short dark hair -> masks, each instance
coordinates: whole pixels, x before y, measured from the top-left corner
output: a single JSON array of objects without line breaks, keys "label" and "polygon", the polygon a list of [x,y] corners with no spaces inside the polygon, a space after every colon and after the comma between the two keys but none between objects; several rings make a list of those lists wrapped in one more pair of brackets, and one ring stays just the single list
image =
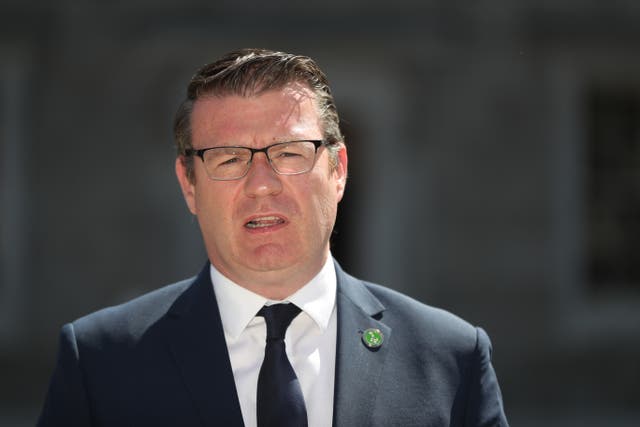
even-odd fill
[{"label": "short dark hair", "polygon": [[336,164],[337,143],[344,140],[340,130],[338,113],[326,76],[314,61],[310,57],[263,49],[248,48],[230,52],[215,62],[202,66],[191,79],[187,88],[186,98],[182,102],[177,111],[174,120],[174,138],[178,155],[182,156],[189,179],[193,180],[193,157],[185,155],[188,149],[192,149],[191,130],[191,114],[195,103],[202,95],[211,95],[220,96],[237,95],[245,97],[255,96],[267,91],[281,88],[290,83],[298,82],[306,85],[315,93],[317,106],[323,125],[323,137],[329,145],[332,163]]}]

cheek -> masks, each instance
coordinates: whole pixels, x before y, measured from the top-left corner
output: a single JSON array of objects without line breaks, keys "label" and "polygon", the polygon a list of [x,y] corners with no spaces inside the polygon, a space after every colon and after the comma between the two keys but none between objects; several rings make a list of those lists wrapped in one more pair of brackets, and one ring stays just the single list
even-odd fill
[{"label": "cheek", "polygon": [[312,194],[318,194],[314,199],[314,208],[316,219],[321,228],[332,228],[334,224],[337,211],[337,196],[326,184],[320,189],[314,189],[318,192]]},{"label": "cheek", "polygon": [[336,207],[334,199],[326,199],[322,201],[320,208],[322,213],[321,219],[323,227],[332,229],[335,222],[336,212]]},{"label": "cheek", "polygon": [[231,208],[233,204],[231,196],[217,188],[206,187],[198,189],[195,195],[196,203],[198,211],[198,216],[200,221],[207,224],[209,228],[220,228],[225,226],[231,219]]}]

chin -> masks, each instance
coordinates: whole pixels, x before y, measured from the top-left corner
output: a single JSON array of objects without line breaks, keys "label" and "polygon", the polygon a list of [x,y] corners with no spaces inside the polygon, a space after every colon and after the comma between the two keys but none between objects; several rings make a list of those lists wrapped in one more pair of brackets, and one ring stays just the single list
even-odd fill
[{"label": "chin", "polygon": [[252,255],[247,257],[246,261],[250,261],[257,271],[269,271],[282,270],[296,264],[296,262],[301,262],[300,252],[297,252],[294,248],[288,247],[284,247],[280,245],[269,244],[267,245],[262,245],[252,251]]}]

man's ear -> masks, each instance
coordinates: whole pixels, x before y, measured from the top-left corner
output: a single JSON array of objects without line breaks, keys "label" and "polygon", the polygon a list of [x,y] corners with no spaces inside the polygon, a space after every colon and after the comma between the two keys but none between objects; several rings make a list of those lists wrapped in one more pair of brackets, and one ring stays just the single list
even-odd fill
[{"label": "man's ear", "polygon": [[345,190],[348,173],[348,160],[347,149],[343,142],[339,142],[339,148],[337,154],[337,163],[333,172],[336,180],[337,200],[341,202]]},{"label": "man's ear", "polygon": [[187,172],[187,168],[185,164],[185,158],[182,156],[177,156],[175,164],[175,169],[176,175],[180,185],[184,198],[189,209],[192,214],[197,215],[196,201],[195,194],[195,183],[190,180]]}]

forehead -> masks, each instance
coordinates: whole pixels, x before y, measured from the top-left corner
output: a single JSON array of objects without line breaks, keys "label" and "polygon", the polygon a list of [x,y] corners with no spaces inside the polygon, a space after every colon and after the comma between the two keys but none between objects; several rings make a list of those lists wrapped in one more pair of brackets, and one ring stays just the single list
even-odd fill
[{"label": "forehead", "polygon": [[251,144],[259,144],[288,139],[322,139],[321,122],[314,92],[305,85],[293,83],[279,89],[271,90],[252,96],[229,95],[225,96],[204,96],[195,101],[191,117],[192,139],[194,147],[236,143],[244,145]]}]

